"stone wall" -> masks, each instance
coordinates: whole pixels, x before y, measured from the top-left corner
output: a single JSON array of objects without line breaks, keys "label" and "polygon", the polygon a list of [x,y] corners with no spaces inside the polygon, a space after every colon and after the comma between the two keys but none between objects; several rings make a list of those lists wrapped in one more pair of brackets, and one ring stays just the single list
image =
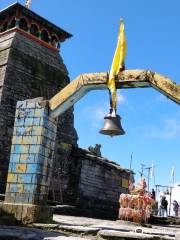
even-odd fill
[{"label": "stone wall", "polygon": [[[67,70],[58,52],[49,49],[35,42],[20,34],[15,32],[0,37],[0,129],[0,193],[4,192],[6,183],[12,135],[14,123],[16,101],[40,97],[44,97],[44,99],[48,99],[69,83],[69,79]],[[54,169],[51,180],[50,194],[50,198],[64,204],[69,204],[86,209],[96,209],[95,213],[99,211],[109,211],[112,213],[118,209],[118,200],[120,192],[127,192],[127,180],[130,173],[122,168],[118,165],[103,158],[100,158],[90,154],[90,152],[77,148],[77,135],[74,126],[74,121],[73,110],[72,108],[59,118],[58,124],[55,153]]]},{"label": "stone wall", "polygon": [[[19,100],[23,100],[38,97],[44,97],[44,99],[49,99],[61,89],[69,83],[69,79],[67,70],[58,51],[53,51],[39,44],[16,32],[0,36],[0,129],[1,127],[0,136],[0,193],[4,193],[9,160],[9,156],[14,120],[16,102]],[[56,144],[56,156],[57,162],[67,157],[62,150],[61,152],[61,142],[69,143],[73,145],[77,145],[77,135],[73,125],[74,124],[73,109],[70,109],[59,118],[57,139]],[[55,164],[59,166],[59,163]]]},{"label": "stone wall", "polygon": [[[73,147],[69,159],[64,167],[64,172],[61,173],[61,182],[63,187],[62,191],[64,204],[69,204],[74,205],[83,210],[91,210],[90,215],[94,217],[103,217],[107,218],[112,218],[113,215],[116,219],[119,206],[118,200],[121,193],[128,193],[128,182],[131,171],[124,169],[119,165],[104,158],[93,155],[88,151],[79,148]],[[66,176],[70,176],[67,182]],[[63,184],[65,180],[66,184]]]}]

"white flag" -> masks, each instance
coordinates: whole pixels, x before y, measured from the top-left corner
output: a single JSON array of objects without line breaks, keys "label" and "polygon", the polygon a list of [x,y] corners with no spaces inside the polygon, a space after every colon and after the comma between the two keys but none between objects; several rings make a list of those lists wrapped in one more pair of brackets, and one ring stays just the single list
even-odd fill
[{"label": "white flag", "polygon": [[175,170],[173,165],[171,172],[170,179],[170,181],[174,183]]}]

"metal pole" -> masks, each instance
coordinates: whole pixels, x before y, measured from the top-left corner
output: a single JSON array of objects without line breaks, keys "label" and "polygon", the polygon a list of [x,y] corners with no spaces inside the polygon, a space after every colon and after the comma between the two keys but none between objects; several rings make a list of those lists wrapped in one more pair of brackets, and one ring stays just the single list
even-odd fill
[{"label": "metal pole", "polygon": [[148,170],[148,193],[149,191],[149,183],[150,173],[150,169],[152,168],[147,168]]},{"label": "metal pole", "polygon": [[158,185],[155,185],[156,190],[155,197],[155,201],[157,201],[157,195],[158,189]]},{"label": "metal pole", "polygon": [[131,153],[130,164],[130,171],[132,168],[132,158],[133,152]]},{"label": "metal pole", "polygon": [[142,179],[143,175],[145,164],[141,164],[141,177]]},{"label": "metal pole", "polygon": [[173,187],[170,187],[170,196],[169,209],[169,217],[170,215],[171,203],[172,190]]},{"label": "metal pole", "polygon": [[150,171],[152,167],[145,167],[147,168],[144,168],[148,170],[148,193],[149,191],[149,185],[150,175]]}]

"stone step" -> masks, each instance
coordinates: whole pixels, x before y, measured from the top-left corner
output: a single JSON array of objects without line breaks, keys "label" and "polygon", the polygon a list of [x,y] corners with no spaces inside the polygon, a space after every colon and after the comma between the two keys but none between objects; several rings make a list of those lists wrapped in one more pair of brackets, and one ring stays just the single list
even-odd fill
[{"label": "stone step", "polygon": [[113,209],[108,210],[110,211],[99,209],[89,209],[79,208],[75,206],[67,205],[55,205],[57,206],[52,206],[54,215],[55,214],[61,215],[76,216],[80,216],[94,218],[99,219],[112,220],[116,220],[117,218],[118,213]]},{"label": "stone step", "polygon": [[60,237],[56,237],[44,238],[44,240],[67,240],[65,239],[70,240],[91,240],[89,239],[79,237],[67,236],[69,237],[62,236],[58,236]]},{"label": "stone step", "polygon": [[91,227],[77,226],[76,226],[61,225],[57,228],[61,230],[61,231],[65,231],[79,234],[92,235],[97,235],[97,234],[100,229],[100,228]]},{"label": "stone step", "polygon": [[28,228],[15,226],[4,226],[0,225],[0,239],[7,240],[41,240],[43,239],[43,232],[41,230]]},{"label": "stone step", "polygon": [[101,240],[99,239],[105,240],[103,239],[114,240],[132,240],[134,239],[139,240],[143,239],[150,240],[175,240],[175,238],[174,237],[164,236],[160,236],[148,234],[132,232],[123,232],[111,230],[102,230],[98,232],[98,239]]}]

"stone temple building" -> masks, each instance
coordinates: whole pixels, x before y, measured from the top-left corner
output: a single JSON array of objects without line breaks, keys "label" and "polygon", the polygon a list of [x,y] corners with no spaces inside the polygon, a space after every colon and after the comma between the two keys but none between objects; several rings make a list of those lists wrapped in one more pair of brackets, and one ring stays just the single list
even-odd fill
[{"label": "stone temple building", "polygon": [[[15,3],[0,11],[0,192],[2,195],[5,191],[10,152],[12,134],[15,114],[16,102],[20,100],[30,99],[38,97],[44,97],[44,99],[49,99],[70,82],[67,69],[63,62],[60,52],[61,43],[73,36],[71,34],[18,3]],[[72,205],[86,209],[89,208],[101,211],[111,210],[115,212],[118,208],[118,202],[119,194],[128,191],[128,181],[132,172],[122,168],[117,164],[101,157],[95,156],[87,150],[80,149],[77,144],[78,137],[74,125],[73,107],[59,117],[58,132],[56,142],[54,169],[49,196],[50,199],[59,203]]]}]

